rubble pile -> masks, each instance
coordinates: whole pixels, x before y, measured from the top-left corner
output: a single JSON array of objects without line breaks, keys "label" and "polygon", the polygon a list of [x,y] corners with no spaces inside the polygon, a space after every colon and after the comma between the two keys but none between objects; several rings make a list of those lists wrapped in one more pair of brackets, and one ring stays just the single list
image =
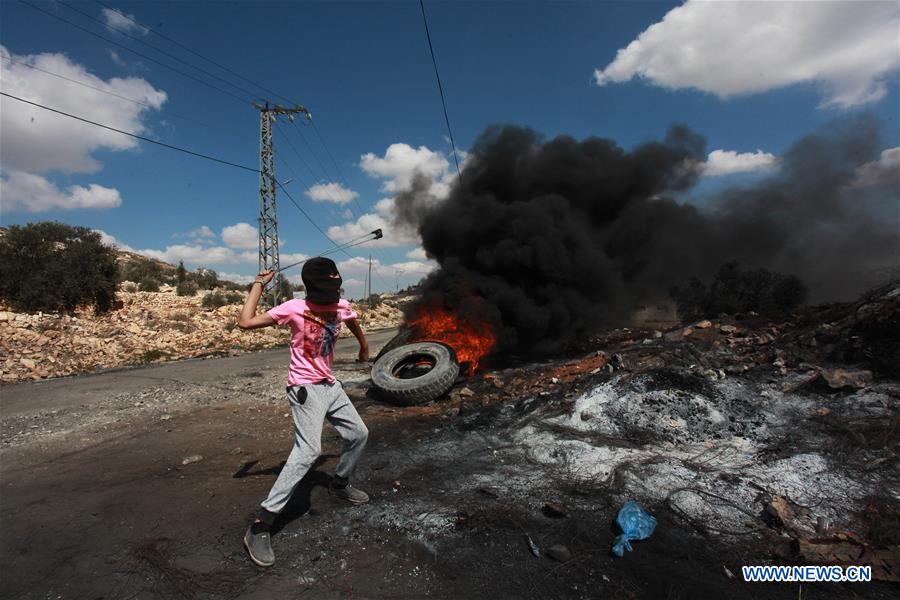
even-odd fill
[{"label": "rubble pile", "polygon": [[[118,309],[97,317],[90,308],[70,314],[17,313],[0,304],[0,383],[10,383],[70,375],[117,367],[275,347],[288,344],[290,331],[282,327],[245,331],[236,327],[242,305],[234,304],[212,309],[202,308],[201,302],[206,290],[192,296],[177,296],[172,286],[163,285],[158,292],[117,292]],[[371,311],[365,303],[355,306],[364,330],[393,326],[403,317],[399,310],[384,302]],[[346,327],[341,335],[351,335]]]},{"label": "rubble pile", "polygon": [[359,316],[359,321],[364,330],[370,330],[397,327],[403,322],[403,312],[393,304],[383,301],[372,307],[366,301],[352,303],[352,306]]}]

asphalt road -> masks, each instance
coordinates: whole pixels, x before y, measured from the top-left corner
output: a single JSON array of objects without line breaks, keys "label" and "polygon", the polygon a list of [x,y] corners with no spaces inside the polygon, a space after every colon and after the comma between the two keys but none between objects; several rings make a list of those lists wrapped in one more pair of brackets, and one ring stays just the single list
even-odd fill
[{"label": "asphalt road", "polygon": [[[279,368],[287,369],[288,351],[286,347],[243,354],[238,356],[191,359],[145,366],[111,370],[99,373],[23,383],[3,387],[0,391],[0,414],[5,417],[24,415],[50,409],[62,409],[74,407],[89,407],[92,403],[102,401],[112,393],[137,392],[156,382],[175,381],[185,383],[214,385],[238,372]],[[366,373],[366,369],[357,363],[358,344],[353,337],[339,339],[335,350],[334,371],[342,380],[358,378]],[[370,354],[373,358],[385,343],[396,335],[396,327],[367,332]]]}]

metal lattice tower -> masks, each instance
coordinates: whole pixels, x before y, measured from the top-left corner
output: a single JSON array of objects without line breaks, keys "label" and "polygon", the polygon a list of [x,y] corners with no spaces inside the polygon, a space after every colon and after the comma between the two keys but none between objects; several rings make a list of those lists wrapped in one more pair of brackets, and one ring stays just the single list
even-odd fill
[{"label": "metal lattice tower", "polygon": [[[266,101],[265,105],[253,104],[260,112],[260,174],[258,227],[259,231],[259,270],[270,269],[277,272],[280,267],[276,209],[276,195],[277,181],[275,177],[274,161],[275,155],[272,128],[276,115],[286,115],[292,122],[296,113],[302,113],[311,118],[309,111],[304,107],[297,105],[291,109],[277,105],[271,106]],[[277,302],[277,295],[276,276],[270,284],[273,307]]]}]

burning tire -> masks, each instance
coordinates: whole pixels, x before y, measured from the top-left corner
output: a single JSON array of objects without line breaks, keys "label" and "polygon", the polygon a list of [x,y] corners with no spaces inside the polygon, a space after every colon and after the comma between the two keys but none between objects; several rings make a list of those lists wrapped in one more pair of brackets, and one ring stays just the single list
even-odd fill
[{"label": "burning tire", "polygon": [[444,344],[433,342],[419,342],[398,347],[382,355],[373,366],[371,376],[375,386],[383,397],[397,404],[406,406],[426,403],[439,397],[449,391],[459,374],[459,364],[452,348]]}]

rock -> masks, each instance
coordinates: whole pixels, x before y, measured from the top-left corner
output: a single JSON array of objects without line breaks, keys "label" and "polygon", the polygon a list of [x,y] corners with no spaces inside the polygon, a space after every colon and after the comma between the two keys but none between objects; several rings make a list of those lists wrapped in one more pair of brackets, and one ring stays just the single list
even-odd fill
[{"label": "rock", "polygon": [[572,559],[572,553],[567,547],[561,544],[555,544],[547,549],[546,552],[547,556],[559,562],[566,562]]},{"label": "rock", "polygon": [[711,321],[707,320],[703,320],[695,324],[695,327],[699,329],[706,329],[711,327],[712,325]]},{"label": "rock", "polygon": [[663,337],[663,335],[662,331],[657,330],[653,332],[653,336],[655,339],[659,339]]},{"label": "rock", "polygon": [[20,363],[27,368],[33,371],[36,367],[36,362],[33,360],[26,358],[22,358],[21,360],[20,358]]},{"label": "rock", "polygon": [[10,313],[9,313],[5,311],[0,311],[0,322],[8,322],[10,319]]},{"label": "rock", "polygon": [[765,515],[770,521],[773,524],[780,527],[792,528],[796,517],[790,503],[783,497],[776,495],[765,505]]},{"label": "rock", "polygon": [[558,384],[559,382],[559,378],[555,377],[552,377],[550,381],[552,385],[553,384]]},{"label": "rock", "polygon": [[795,375],[781,384],[782,392],[787,393],[792,393],[804,386],[809,384],[819,378],[820,374],[816,369],[805,373]]},{"label": "rock", "polygon": [[844,388],[861,389],[869,386],[872,381],[872,372],[867,370],[832,369],[834,370],[823,370],[821,375],[832,389],[840,389]]},{"label": "rock", "polygon": [[736,327],[732,325],[724,324],[720,326],[720,330],[722,333],[729,334],[734,333],[737,331],[737,327]]},{"label": "rock", "polygon": [[474,394],[476,393],[466,386],[459,390],[459,392],[460,396],[465,397],[470,397],[476,395]]},{"label": "rock", "polygon": [[204,457],[196,453],[196,455],[192,455],[185,457],[182,461],[182,465],[186,465],[202,461]]},{"label": "rock", "polygon": [[563,518],[567,516],[569,511],[565,505],[559,502],[546,502],[542,508],[542,513],[551,518]]}]

